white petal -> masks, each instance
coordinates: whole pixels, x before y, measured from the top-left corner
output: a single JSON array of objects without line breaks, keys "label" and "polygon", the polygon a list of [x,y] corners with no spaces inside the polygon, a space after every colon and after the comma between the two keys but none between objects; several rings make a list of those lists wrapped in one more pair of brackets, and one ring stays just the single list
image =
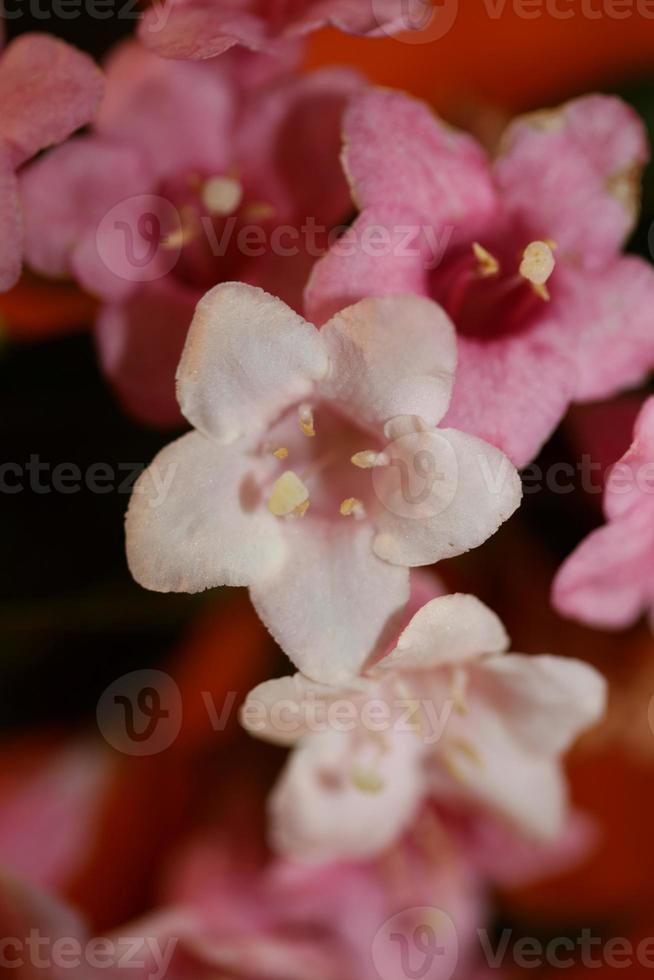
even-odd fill
[{"label": "white petal", "polygon": [[456,362],[456,335],[453,325],[441,307],[424,297],[406,295],[363,300],[339,313],[322,328],[321,334],[328,348],[331,362],[329,377],[321,384],[321,391],[329,398],[339,402],[346,413],[364,425],[380,429],[393,416],[417,414],[433,426],[442,418],[448,407],[452,392]]},{"label": "white petal", "polygon": [[286,406],[309,395],[315,383],[326,374],[328,367],[327,353],[316,329],[278,299],[257,288],[241,283],[223,283],[210,290],[197,305],[177,374],[178,399],[183,413],[194,426],[223,443],[230,443],[243,433],[260,431]]},{"label": "white petal", "polygon": [[252,462],[239,446],[221,447],[198,432],[190,432],[163,449],[135,484],[126,519],[126,539],[128,563],[133,576],[142,585],[155,591],[197,592],[219,585],[248,585],[261,575],[272,575],[284,561],[283,530],[258,497],[256,486],[251,480]]},{"label": "white petal", "polygon": [[445,558],[457,555],[480,545],[491,536],[519,505],[522,493],[520,477],[514,466],[502,452],[484,441],[453,429],[439,429],[430,431],[412,431],[400,436],[383,449],[391,459],[391,465],[374,469],[372,473],[373,483],[379,504],[373,518],[379,532],[374,543],[374,552],[387,561],[410,566],[431,564]]},{"label": "white petal", "polygon": [[409,576],[407,570],[381,561],[372,551],[373,528],[364,523],[358,526],[347,520],[335,525],[306,517],[284,527],[288,556],[282,573],[264,581],[260,580],[251,589],[251,597],[258,613],[278,643],[297,667],[308,677],[319,682],[334,684],[347,683],[358,671],[371,654],[381,651],[391,639],[399,617],[409,597]]},{"label": "white petal", "polygon": [[380,666],[400,669],[427,669],[444,664],[461,662],[485,653],[496,653],[506,650],[508,646],[508,636],[499,618],[473,595],[453,594],[433,599],[419,610],[402,633],[394,650],[380,662]]}]

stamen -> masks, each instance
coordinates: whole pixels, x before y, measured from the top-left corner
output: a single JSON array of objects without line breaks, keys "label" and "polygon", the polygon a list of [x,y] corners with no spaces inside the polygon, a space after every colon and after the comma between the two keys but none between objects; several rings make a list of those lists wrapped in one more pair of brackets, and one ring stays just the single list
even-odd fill
[{"label": "stamen", "polygon": [[353,516],[359,520],[365,518],[365,510],[364,506],[360,500],[353,497],[345,499],[340,506],[340,514],[345,517]]},{"label": "stamen", "polygon": [[272,455],[281,460],[285,459],[289,456],[289,451],[287,447],[280,447],[273,451]]},{"label": "stamen", "polygon": [[162,249],[179,249],[190,243],[197,237],[200,232],[200,227],[196,210],[191,206],[183,206],[180,211],[180,227],[163,238],[161,242]]},{"label": "stamen", "polygon": [[478,263],[478,273],[482,278],[486,278],[494,276],[498,274],[500,270],[500,263],[490,252],[477,242],[473,242],[472,247],[474,255]]},{"label": "stamen", "polygon": [[351,778],[355,787],[363,792],[372,793],[378,793],[382,791],[384,787],[384,781],[378,774],[370,770],[366,770],[359,767],[354,767],[351,773]]},{"label": "stamen", "polygon": [[298,408],[299,421],[300,427],[305,436],[310,437],[314,437],[316,433],[315,431],[313,411],[309,405],[303,404]]},{"label": "stamen", "polygon": [[254,221],[265,221],[274,218],[276,213],[275,208],[270,204],[266,202],[252,202],[245,207],[244,211],[244,215],[247,220]]},{"label": "stamen", "polygon": [[268,503],[268,507],[272,514],[279,517],[295,514],[301,517],[306,513],[309,505],[309,491],[300,478],[291,469],[283,473],[274,484],[271,496]]},{"label": "stamen", "polygon": [[468,676],[467,672],[458,665],[453,671],[451,685],[452,699],[454,708],[457,713],[463,715],[468,712],[468,705],[466,699]]},{"label": "stamen", "polygon": [[214,176],[206,180],[202,189],[202,202],[211,214],[224,216],[232,214],[240,205],[243,195],[243,188],[240,181],[232,177],[222,176]]},{"label": "stamen", "polygon": [[360,469],[365,469],[389,465],[390,461],[388,456],[384,453],[379,453],[372,450],[365,450],[355,453],[351,458],[351,462]]},{"label": "stamen", "polygon": [[550,300],[549,292],[545,284],[550,277],[555,267],[555,259],[553,253],[554,242],[538,241],[533,241],[525,248],[519,270],[520,275],[531,283],[533,291],[543,300]]}]

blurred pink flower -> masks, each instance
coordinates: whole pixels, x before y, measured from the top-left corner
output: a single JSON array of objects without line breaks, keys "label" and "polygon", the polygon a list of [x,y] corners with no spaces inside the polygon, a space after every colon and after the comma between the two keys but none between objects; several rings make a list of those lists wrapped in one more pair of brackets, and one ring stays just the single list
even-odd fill
[{"label": "blurred pink flower", "polygon": [[644,128],[634,111],[618,99],[594,95],[514,120],[505,132],[497,159],[491,165],[481,147],[470,137],[441,123],[422,102],[392,91],[368,90],[353,100],[346,115],[344,164],[360,214],[354,225],[315,268],[306,292],[307,315],[318,323],[363,296],[412,291],[439,300],[456,324],[459,336],[459,366],[452,404],[446,420],[502,448],[518,467],[529,461],[559,422],[571,401],[595,400],[638,382],[654,364],[654,338],[649,315],[654,301],[654,269],[636,257],[620,257],[619,251],[638,216],[640,171],[648,153]]},{"label": "blurred pink flower", "polygon": [[291,660],[315,681],[338,682],[354,675],[372,653],[385,649],[409,596],[409,568],[433,563],[481,545],[511,515],[521,501],[521,483],[515,468],[499,450],[458,430],[436,428],[450,401],[456,357],[455,334],[449,319],[436,304],[417,295],[365,300],[336,316],[319,332],[278,299],[245,284],[228,283],[215,287],[199,302],[176,378],[181,411],[196,429],[165,448],[136,483],[126,521],[128,562],[137,582],[156,591],[196,592],[219,585],[248,586],[257,612]]},{"label": "blurred pink flower", "polygon": [[359,859],[382,852],[404,832],[427,797],[443,805],[459,804],[488,811],[534,839],[555,840],[563,831],[566,819],[566,787],[560,759],[579,733],[599,719],[604,708],[605,683],[596,670],[580,661],[561,657],[506,654],[509,640],[498,618],[474,596],[456,594],[436,598],[419,610],[399,638],[395,649],[361,676],[341,688],[322,686],[299,674],[263,683],[252,691],[243,709],[242,722],[252,733],[282,744],[297,744],[271,798],[274,844],[281,853],[306,860]]},{"label": "blurred pink flower", "polygon": [[[349,193],[338,163],[341,116],[346,99],[360,83],[353,71],[333,69],[302,77],[283,73],[286,63],[276,66],[264,56],[234,55],[206,64],[164,61],[130,41],[117,49],[107,63],[107,93],[91,134],[73,141],[30,167],[22,178],[28,262],[40,273],[57,277],[71,273],[82,286],[105,301],[96,324],[100,361],[127,410],[145,423],[166,426],[182,422],[174,396],[174,374],[196,302],[214,283],[235,278],[274,290],[298,309],[308,274],[315,259],[298,229],[308,220],[328,231],[349,212]],[[281,229],[280,248],[272,248],[272,235]]]},{"label": "blurred pink flower", "polygon": [[7,290],[15,284],[20,276],[23,254],[22,196],[19,190],[17,172],[23,164],[41,150],[64,140],[73,132],[90,121],[102,96],[103,82],[101,74],[89,57],[49,35],[25,34],[12,42],[0,56],[0,250],[0,290]]},{"label": "blurred pink flower", "polygon": [[563,563],[554,581],[552,595],[555,608],[562,614],[596,627],[618,629],[627,627],[645,612],[654,617],[654,397],[644,403],[636,421],[632,445],[621,459],[609,470],[606,478],[603,502],[606,524],[590,534]]},{"label": "blurred pink flower", "polygon": [[155,0],[146,12],[139,30],[140,41],[160,56],[176,59],[205,59],[220,55],[235,45],[242,45],[255,51],[266,50],[274,52],[282,41],[303,36],[325,26],[331,26],[351,34],[379,36],[400,31],[411,23],[405,0],[262,0],[167,0],[163,3]]}]

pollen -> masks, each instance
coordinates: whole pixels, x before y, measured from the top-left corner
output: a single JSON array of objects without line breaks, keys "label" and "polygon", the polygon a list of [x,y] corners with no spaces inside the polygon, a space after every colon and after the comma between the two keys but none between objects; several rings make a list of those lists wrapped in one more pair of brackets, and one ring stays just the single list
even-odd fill
[{"label": "pollen", "polygon": [[202,189],[202,202],[211,214],[226,216],[235,212],[240,205],[243,195],[243,189],[240,181],[232,177],[224,176],[214,176],[206,180]]},{"label": "pollen", "polygon": [[268,504],[268,508],[273,515],[280,517],[291,515],[304,516],[309,506],[309,491],[303,482],[291,469],[283,473],[275,482]]},{"label": "pollen", "polygon": [[180,227],[162,238],[161,244],[163,248],[173,250],[180,249],[194,240],[198,235],[200,231],[197,213],[193,207],[187,206],[180,209]]},{"label": "pollen", "polygon": [[281,460],[286,459],[289,455],[289,451],[287,447],[281,447],[278,448],[273,451],[272,455]]},{"label": "pollen", "polygon": [[384,788],[384,781],[378,774],[373,771],[355,767],[351,773],[352,782],[356,788],[363,792],[375,794],[381,792]]},{"label": "pollen", "polygon": [[359,468],[366,469],[389,465],[390,460],[386,454],[377,452],[372,450],[366,450],[355,453],[351,458],[351,462]]},{"label": "pollen", "polygon": [[525,247],[519,269],[520,275],[531,283],[533,291],[544,300],[549,300],[549,293],[546,284],[555,267],[555,260],[553,252],[553,242],[535,241]]},{"label": "pollen", "polygon": [[497,275],[500,270],[500,264],[496,257],[476,241],[472,246],[473,252],[478,264],[478,274],[483,278],[488,278]]},{"label": "pollen", "polygon": [[300,429],[306,437],[312,437],[316,436],[313,411],[309,405],[304,404],[299,407],[298,412]]},{"label": "pollen", "polygon": [[340,514],[345,517],[353,516],[357,519],[362,519],[365,515],[365,509],[362,503],[359,499],[352,497],[345,499],[340,506]]}]

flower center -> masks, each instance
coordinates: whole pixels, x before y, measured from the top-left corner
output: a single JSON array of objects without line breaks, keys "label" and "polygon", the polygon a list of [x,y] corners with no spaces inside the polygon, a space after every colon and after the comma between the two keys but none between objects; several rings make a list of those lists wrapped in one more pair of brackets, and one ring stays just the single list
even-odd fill
[{"label": "flower center", "polygon": [[461,252],[435,272],[432,283],[434,297],[442,303],[456,324],[460,333],[482,339],[488,339],[525,329],[531,320],[542,312],[543,306],[550,298],[548,283],[555,269],[555,242],[548,240],[533,240],[516,249],[497,247],[487,243],[474,242],[469,250]]},{"label": "flower center", "polygon": [[262,488],[262,496],[271,512],[280,519],[304,517],[310,509],[310,515],[323,518],[363,520],[369,513],[373,492],[370,470],[376,466],[387,465],[388,460],[370,434],[340,414],[327,402],[301,403],[286,411],[267,433],[260,448],[260,455],[273,464],[267,469]]}]

